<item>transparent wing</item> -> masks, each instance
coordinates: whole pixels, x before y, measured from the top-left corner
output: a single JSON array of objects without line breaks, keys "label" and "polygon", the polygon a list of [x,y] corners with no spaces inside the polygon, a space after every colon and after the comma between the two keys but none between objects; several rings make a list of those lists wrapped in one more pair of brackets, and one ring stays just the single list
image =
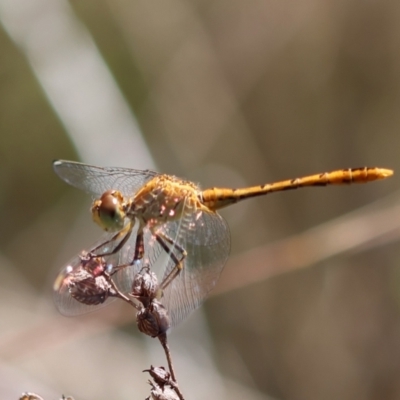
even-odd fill
[{"label": "transparent wing", "polygon": [[[172,326],[176,326],[183,320],[204,301],[217,282],[228,257],[230,249],[230,235],[228,226],[224,219],[216,213],[208,212],[200,212],[196,213],[187,213],[182,220],[166,224],[163,228],[163,234],[175,239],[177,245],[172,250],[178,256],[181,252],[178,247],[185,249],[187,253],[183,263],[183,268],[179,274],[167,287],[164,291],[162,302],[167,309],[171,319]],[[175,266],[170,257],[164,263],[164,271],[163,278],[167,277]]]},{"label": "transparent wing", "polygon": [[158,175],[156,172],[148,170],[138,170],[126,168],[112,167],[99,167],[77,162],[61,160],[58,160],[53,163],[54,170],[59,177],[67,183],[77,188],[92,194],[98,196],[111,189],[116,189],[122,192],[123,196],[131,196],[142,186],[149,180]]}]

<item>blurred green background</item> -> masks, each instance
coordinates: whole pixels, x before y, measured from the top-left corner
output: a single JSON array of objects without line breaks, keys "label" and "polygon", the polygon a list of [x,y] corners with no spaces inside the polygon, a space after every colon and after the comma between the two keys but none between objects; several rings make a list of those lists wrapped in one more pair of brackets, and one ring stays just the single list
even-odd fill
[{"label": "blurred green background", "polygon": [[[396,1],[276,1],[86,0],[65,2],[45,0],[0,0],[0,398],[16,399],[24,391],[37,391],[48,400],[64,393],[74,395],[76,400],[145,398],[148,389],[142,369],[165,363],[156,341],[144,339],[137,332],[129,309],[114,305],[86,317],[67,319],[56,314],[51,297],[52,280],[66,261],[101,236],[88,213],[90,198],[60,181],[52,171],[51,162],[58,158],[78,160],[96,164],[151,168],[199,182],[202,187],[252,185],[337,169],[368,165],[399,169],[400,127],[400,8]],[[398,176],[389,180],[360,186],[305,189],[252,200],[223,211],[232,233],[232,257],[228,262],[215,295],[170,336],[182,389],[188,399],[400,399],[400,277]],[[310,232],[309,241],[301,240],[303,232]],[[262,271],[264,263],[275,268]]]}]

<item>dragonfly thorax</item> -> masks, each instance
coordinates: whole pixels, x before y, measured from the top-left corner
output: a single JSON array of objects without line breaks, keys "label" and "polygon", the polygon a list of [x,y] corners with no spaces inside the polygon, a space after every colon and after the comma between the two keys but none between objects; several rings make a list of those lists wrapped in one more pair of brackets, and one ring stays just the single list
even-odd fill
[{"label": "dragonfly thorax", "polygon": [[127,216],[132,219],[134,217],[139,219],[144,226],[149,223],[153,226],[180,219],[186,212],[193,212],[202,206],[199,200],[199,189],[192,183],[181,180],[172,176],[164,175],[156,177],[150,181],[139,190],[134,197],[131,203],[127,208]]},{"label": "dragonfly thorax", "polygon": [[111,232],[119,231],[124,227],[126,216],[126,203],[122,193],[116,190],[111,190],[104,192],[100,199],[96,200],[93,204],[91,209],[93,220],[105,230]]}]

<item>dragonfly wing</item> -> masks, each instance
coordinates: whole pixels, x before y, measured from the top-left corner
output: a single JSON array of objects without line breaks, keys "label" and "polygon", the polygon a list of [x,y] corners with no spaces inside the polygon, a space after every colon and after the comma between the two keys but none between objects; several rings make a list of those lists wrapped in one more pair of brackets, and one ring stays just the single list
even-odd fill
[{"label": "dragonfly wing", "polygon": [[218,213],[211,211],[203,211],[199,210],[195,213],[187,214],[185,217],[186,220],[183,225],[184,229],[185,241],[197,246],[215,246],[222,242],[225,242],[225,236],[230,236],[228,227],[225,221]]},{"label": "dragonfly wing", "polygon": [[58,160],[53,163],[54,170],[59,177],[67,183],[77,188],[92,194],[98,196],[111,189],[115,189],[121,191],[124,196],[131,196],[142,186],[148,181],[159,174],[149,170],[138,170],[126,168],[112,167],[99,167],[77,162],[61,160]]},{"label": "dragonfly wing", "polygon": [[[217,282],[228,257],[230,249],[230,235],[228,226],[224,219],[216,213],[203,212],[200,214],[188,213],[183,217],[183,221],[175,222],[168,224],[163,233],[175,238],[178,245],[186,250],[187,254],[183,262],[183,268],[179,274],[165,289],[162,300],[170,315],[172,326],[176,326],[183,320],[204,301]],[[168,276],[174,267],[174,263],[169,260],[165,265],[164,278]],[[174,248],[175,254],[179,253],[179,249]]]}]

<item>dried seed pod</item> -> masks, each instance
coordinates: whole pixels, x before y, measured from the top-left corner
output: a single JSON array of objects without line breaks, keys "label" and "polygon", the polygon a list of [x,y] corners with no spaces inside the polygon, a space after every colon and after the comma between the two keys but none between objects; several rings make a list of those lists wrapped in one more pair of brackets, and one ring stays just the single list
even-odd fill
[{"label": "dried seed pod", "polygon": [[22,394],[22,396],[18,399],[21,400],[42,400],[44,399],[40,396],[34,393],[28,392],[26,392]]},{"label": "dried seed pod", "polygon": [[86,305],[97,305],[103,303],[110,296],[114,296],[116,295],[115,291],[110,283],[110,280],[106,272],[107,268],[104,258],[99,257],[87,258],[82,256],[80,268],[77,268],[70,273],[68,277],[68,286],[69,292],[74,299]]},{"label": "dried seed pod", "polygon": [[165,333],[170,327],[170,320],[166,309],[158,300],[154,299],[149,305],[138,312],[136,317],[137,321],[138,329],[142,332],[152,337],[156,337],[160,335]]},{"label": "dried seed pod", "polygon": [[145,308],[149,306],[151,302],[159,296],[160,291],[157,277],[155,273],[151,271],[148,267],[144,267],[140,272],[136,274],[133,280],[132,285],[132,290],[131,295],[141,302]]},{"label": "dried seed pod", "polygon": [[166,368],[162,367],[155,367],[151,366],[149,370],[145,370],[142,372],[148,372],[150,375],[158,385],[162,387],[167,384],[170,384],[171,380],[171,376],[169,372],[164,369]]}]

